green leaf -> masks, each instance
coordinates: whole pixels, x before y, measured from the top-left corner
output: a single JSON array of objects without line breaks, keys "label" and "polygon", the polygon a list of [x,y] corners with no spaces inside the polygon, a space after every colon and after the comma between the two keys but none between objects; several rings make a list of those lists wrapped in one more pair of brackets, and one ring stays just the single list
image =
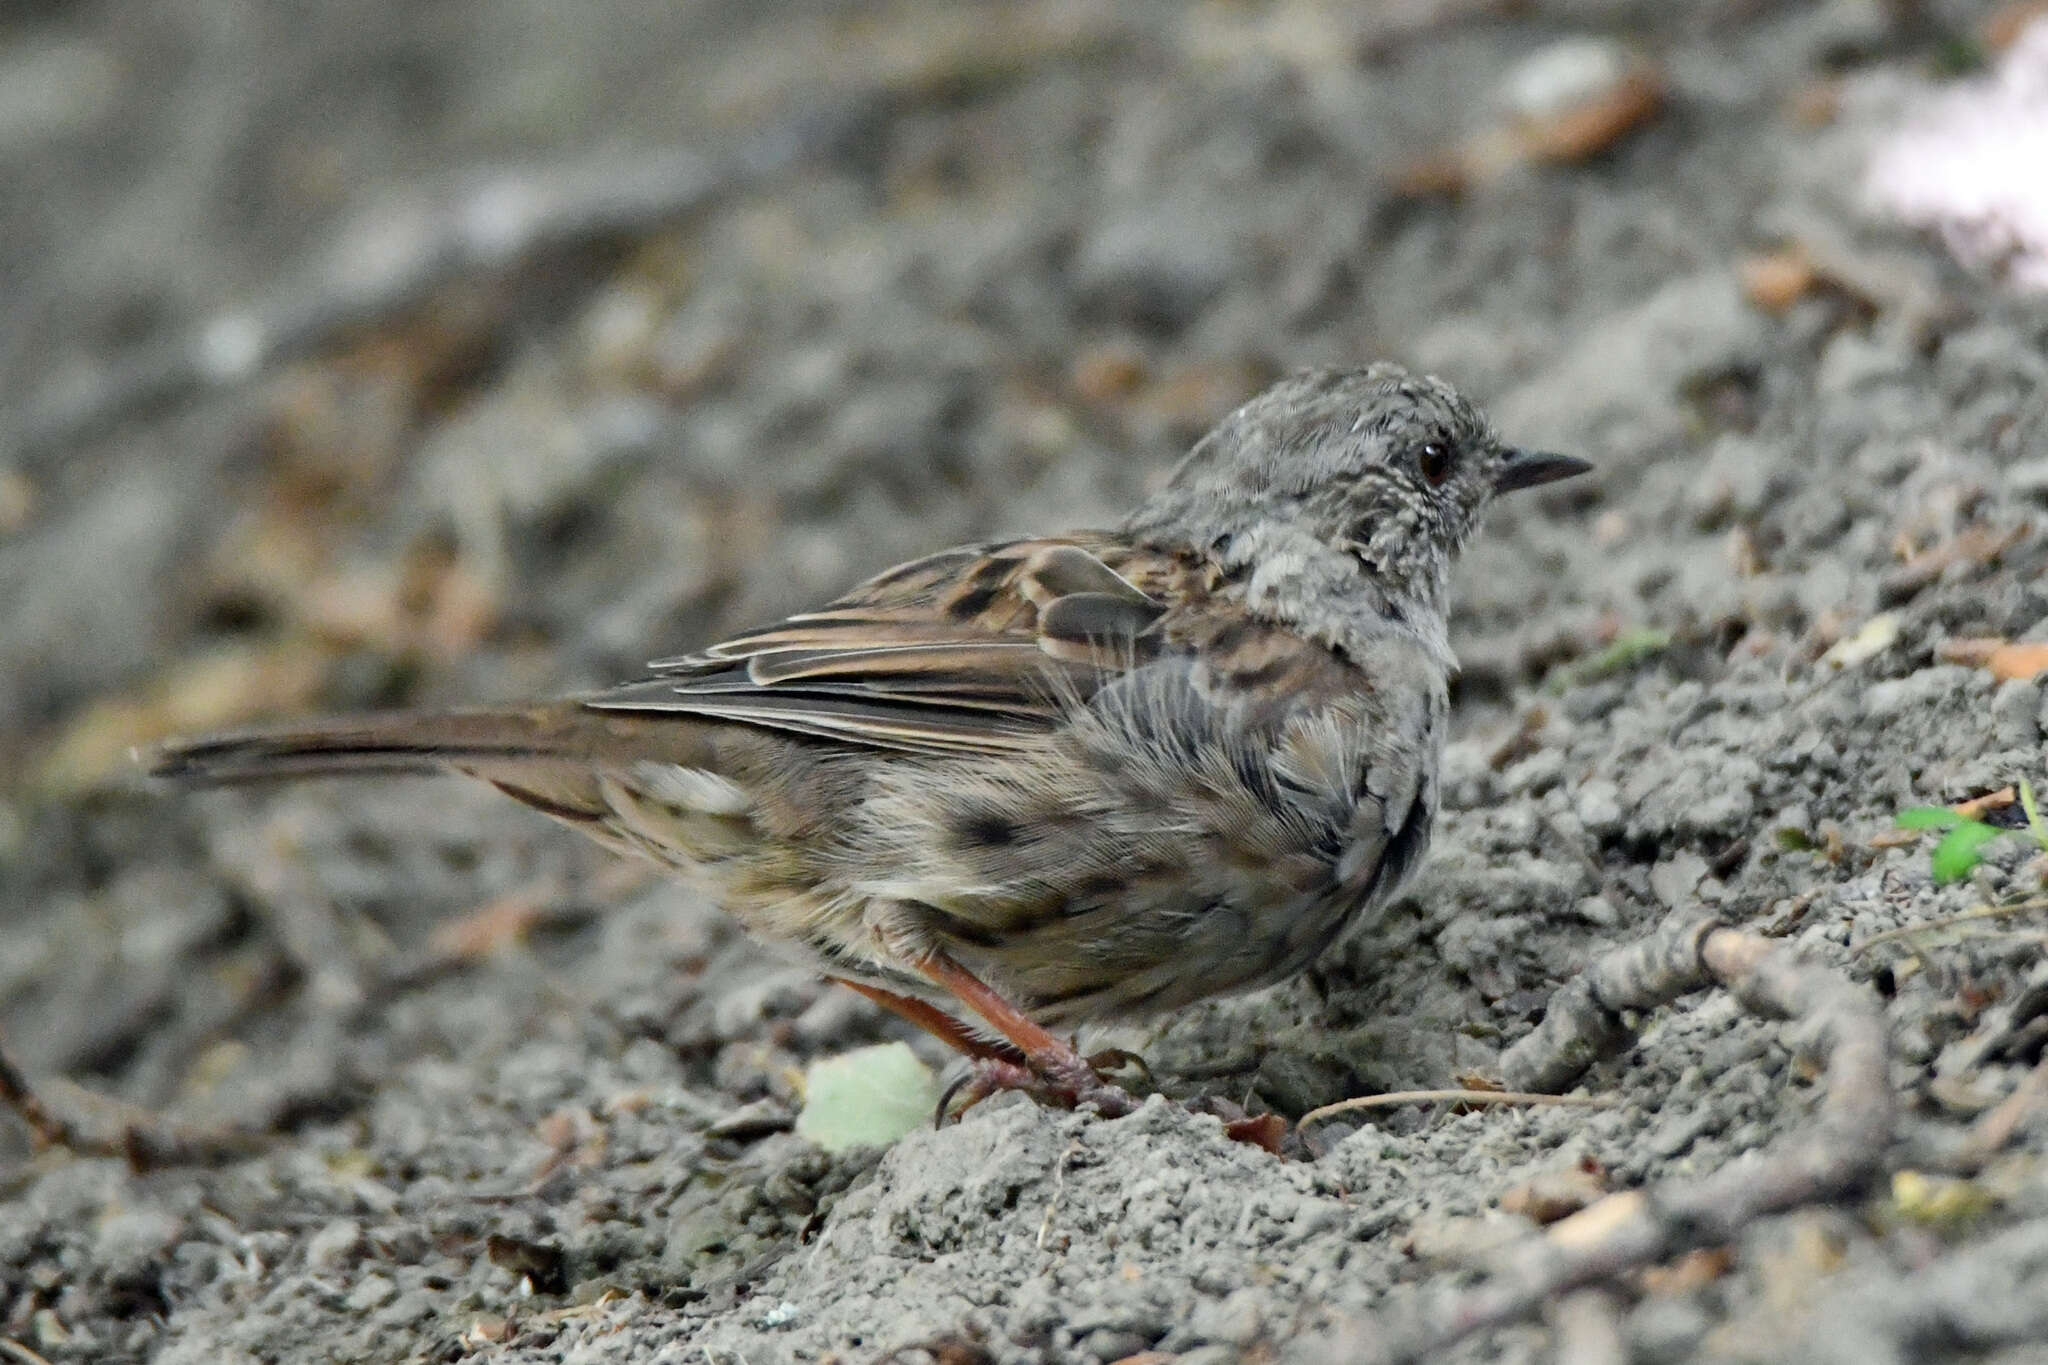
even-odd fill
[{"label": "green leaf", "polygon": [[1932,853],[1932,877],[1937,884],[1948,884],[1965,879],[1981,860],[1981,848],[2005,832],[1980,821],[1966,820],[1954,827],[1941,840]]},{"label": "green leaf", "polygon": [[939,1094],[937,1082],[924,1064],[905,1044],[895,1041],[813,1061],[807,1070],[805,1103],[796,1123],[796,1133],[832,1153],[863,1147],[886,1147],[913,1129],[930,1123]]},{"label": "green leaf", "polygon": [[1621,631],[1610,644],[1593,654],[1574,662],[1553,668],[1545,681],[1544,688],[1553,695],[1561,695],[1572,688],[1622,672],[1669,647],[1674,639],[1670,632],[1652,627],[1635,627]]},{"label": "green leaf", "polygon": [[2036,842],[2044,851],[2048,851],[2048,823],[2044,821],[2037,804],[2033,789],[2028,781],[2021,779],[2018,785],[2021,804],[2026,816],[2030,831]]},{"label": "green leaf", "polygon": [[1967,818],[1950,808],[1934,806],[1921,806],[1900,811],[1895,819],[1898,826],[1911,829],[1950,829],[1963,824]]}]

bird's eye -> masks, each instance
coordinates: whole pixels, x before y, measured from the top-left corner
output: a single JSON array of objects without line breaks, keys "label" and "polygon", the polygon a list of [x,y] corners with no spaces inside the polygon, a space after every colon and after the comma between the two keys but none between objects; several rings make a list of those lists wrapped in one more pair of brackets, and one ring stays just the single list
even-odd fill
[{"label": "bird's eye", "polygon": [[1418,467],[1424,479],[1433,487],[1441,486],[1449,477],[1454,467],[1454,456],[1451,448],[1446,444],[1439,442],[1428,442],[1421,447],[1418,457]]}]

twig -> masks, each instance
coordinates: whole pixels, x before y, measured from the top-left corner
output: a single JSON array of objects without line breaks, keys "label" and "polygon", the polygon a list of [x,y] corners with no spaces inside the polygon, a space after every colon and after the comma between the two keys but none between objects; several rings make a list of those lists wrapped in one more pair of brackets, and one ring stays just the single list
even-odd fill
[{"label": "twig", "polygon": [[1569,1106],[1604,1107],[1609,1101],[1597,1096],[1571,1096],[1546,1093],[1451,1088],[1401,1091],[1354,1097],[1322,1106],[1306,1113],[1297,1121],[1297,1129],[1345,1112],[1438,1102],[1543,1106]]},{"label": "twig", "polygon": [[1964,1142],[1968,1155],[1981,1162],[2006,1146],[2020,1126],[2033,1112],[2048,1102],[2048,1060],[2044,1060],[2025,1076],[2011,1094],[1981,1116],[1972,1127]]},{"label": "twig", "polygon": [[35,1145],[38,1149],[64,1143],[68,1129],[42,1102],[21,1072],[6,1054],[4,1050],[0,1050],[0,1102],[13,1109],[29,1128]]},{"label": "twig", "polygon": [[1039,1228],[1035,1244],[1038,1250],[1044,1250],[1057,1211],[1063,1199],[1067,1169],[1070,1162],[1081,1150],[1081,1142],[1076,1138],[1061,1154],[1056,1163],[1054,1173],[1054,1187]]},{"label": "twig", "polygon": [[36,1149],[59,1146],[83,1156],[123,1159],[136,1173],[165,1167],[215,1165],[259,1150],[267,1140],[267,1133],[253,1128],[202,1128],[180,1124],[150,1112],[95,1095],[92,1103],[118,1109],[122,1116],[101,1132],[88,1131],[87,1126],[60,1114],[41,1098],[22,1072],[0,1048],[0,1106],[13,1109],[29,1128]]},{"label": "twig", "polygon": [[0,1338],[0,1350],[23,1365],[51,1365],[50,1361],[24,1344],[12,1338]]},{"label": "twig", "polygon": [[2035,909],[2048,908],[2048,896],[2036,896],[2009,903],[1982,905],[1954,915],[1902,926],[1875,934],[1854,946],[1851,954],[1859,956],[1873,947],[1889,942],[1901,940],[1982,919],[1998,918]]},{"label": "twig", "polygon": [[1620,1050],[1632,1037],[1621,1012],[1650,1009],[1711,985],[1720,985],[1754,1013],[1793,1021],[1826,1068],[1827,1088],[1813,1124],[1763,1150],[1732,1162],[1711,1176],[1612,1195],[1503,1249],[1491,1279],[1455,1297],[1415,1326],[1381,1335],[1381,1358],[1398,1361],[1424,1360],[1476,1332],[1517,1320],[1556,1296],[1697,1246],[1722,1243],[1761,1215],[1851,1191],[1876,1171],[1893,1132],[1884,1020],[1873,998],[1838,975],[1760,937],[1709,921],[1671,924],[1606,956],[1556,993],[1543,1023],[1502,1057],[1508,1085],[1535,1090],[1557,1090],[1574,1083],[1596,1059]]}]

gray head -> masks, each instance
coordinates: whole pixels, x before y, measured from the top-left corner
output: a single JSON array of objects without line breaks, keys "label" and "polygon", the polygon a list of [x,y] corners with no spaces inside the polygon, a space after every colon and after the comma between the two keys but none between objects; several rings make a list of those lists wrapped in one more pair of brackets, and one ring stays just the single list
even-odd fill
[{"label": "gray head", "polygon": [[1443,625],[1450,566],[1496,494],[1569,477],[1591,467],[1571,457],[1505,447],[1476,407],[1447,384],[1388,363],[1361,370],[1317,370],[1288,377],[1240,407],[1192,448],[1164,489],[1126,520],[1125,531],[1149,543],[1188,546],[1214,556],[1242,588],[1248,607],[1341,646],[1389,629],[1417,636],[1450,663]]}]

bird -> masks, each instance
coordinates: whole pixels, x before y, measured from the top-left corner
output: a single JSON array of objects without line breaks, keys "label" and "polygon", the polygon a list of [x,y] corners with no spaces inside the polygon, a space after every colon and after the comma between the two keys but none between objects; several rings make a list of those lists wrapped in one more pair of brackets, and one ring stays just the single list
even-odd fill
[{"label": "bird", "polygon": [[1584,459],[1505,445],[1476,405],[1446,382],[1387,363],[1297,372],[1255,395],[1196,442],[1163,483],[1116,527],[955,547],[885,570],[822,606],[648,666],[644,678],[586,695],[519,705],[341,717],[164,743],[146,758],[155,776],[195,787],[340,774],[463,773],[702,890],[751,933],[924,1028],[970,1058],[973,1099],[1013,1087],[1114,1118],[1137,1103],[1055,1030],[1163,1016],[1212,996],[1256,990],[1300,973],[1417,870],[1438,812],[1453,657],[1447,626],[1452,566],[1495,497],[1588,472]]}]

